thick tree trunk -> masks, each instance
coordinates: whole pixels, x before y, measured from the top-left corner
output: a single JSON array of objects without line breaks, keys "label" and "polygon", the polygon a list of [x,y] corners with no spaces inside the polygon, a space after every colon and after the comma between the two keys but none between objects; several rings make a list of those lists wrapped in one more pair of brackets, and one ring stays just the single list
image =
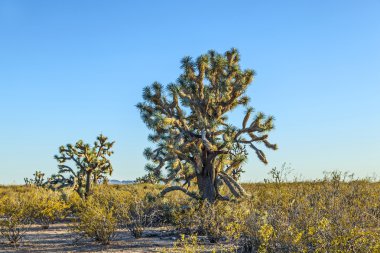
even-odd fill
[{"label": "thick tree trunk", "polygon": [[204,200],[208,200],[209,203],[213,203],[216,201],[218,192],[217,190],[217,186],[216,181],[215,183],[216,177],[215,172],[213,166],[209,162],[203,169],[201,174],[197,175],[197,179],[199,192],[202,199]]},{"label": "thick tree trunk", "polygon": [[199,193],[200,193],[201,197],[203,200],[207,200],[211,203],[215,202],[217,196],[215,195],[217,194],[216,191],[214,183],[210,175],[198,175],[197,177]]},{"label": "thick tree trunk", "polygon": [[87,198],[90,192],[91,182],[91,172],[86,172],[86,184],[85,191],[85,195]]}]

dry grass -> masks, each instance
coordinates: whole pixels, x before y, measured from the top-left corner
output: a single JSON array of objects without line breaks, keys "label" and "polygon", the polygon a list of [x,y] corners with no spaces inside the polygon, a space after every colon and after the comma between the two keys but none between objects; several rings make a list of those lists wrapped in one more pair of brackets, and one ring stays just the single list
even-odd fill
[{"label": "dry grass", "polygon": [[[91,201],[84,202],[68,190],[60,194],[67,207],[68,216],[76,222],[68,222],[67,217],[64,223],[58,218],[50,228],[43,230],[35,224],[27,232],[19,245],[12,245],[3,238],[0,247],[0,252],[11,252],[17,246],[20,252],[149,252],[196,252],[209,251],[215,247],[225,251],[266,252],[380,252],[380,183],[363,180],[346,181],[340,173],[334,173],[322,180],[310,182],[243,184],[244,188],[252,195],[247,199],[235,202],[220,202],[211,206],[189,199],[185,194],[173,192],[162,198],[157,197],[163,186],[142,184],[125,186],[103,186],[96,189],[91,197]],[[12,207],[6,198],[30,200],[24,211],[18,214],[21,218],[36,217],[28,213],[28,207],[35,205],[29,195],[42,191],[24,187],[0,187],[0,212],[3,220],[8,218],[12,213]],[[115,235],[108,245],[103,246],[92,238],[81,233],[89,226],[93,229],[108,223],[101,219],[76,219],[80,217],[86,217],[87,211],[98,208],[106,219],[112,219],[112,223],[115,227]],[[141,216],[148,218],[149,222],[144,221],[144,231],[140,239],[135,239],[127,228],[136,223],[131,209],[137,203],[144,203],[143,210],[139,210]],[[56,205],[48,205],[50,209]],[[77,229],[68,229],[73,226]],[[102,222],[94,224],[98,220]]]}]

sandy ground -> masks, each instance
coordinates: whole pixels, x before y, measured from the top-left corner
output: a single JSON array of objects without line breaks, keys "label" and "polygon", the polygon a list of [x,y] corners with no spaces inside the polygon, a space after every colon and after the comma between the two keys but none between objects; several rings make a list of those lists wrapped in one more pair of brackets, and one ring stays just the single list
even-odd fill
[{"label": "sandy ground", "polygon": [[129,231],[119,231],[116,238],[112,241],[110,245],[104,246],[87,239],[81,239],[77,242],[75,242],[76,236],[71,232],[67,223],[52,224],[49,229],[41,229],[40,226],[32,226],[27,232],[23,240],[17,249],[3,241],[0,242],[0,253],[9,252],[77,252],[161,252],[166,248],[171,248],[175,240],[177,239],[175,234],[167,229],[163,228],[157,228],[147,229],[144,233],[142,238],[136,239],[130,235]]}]

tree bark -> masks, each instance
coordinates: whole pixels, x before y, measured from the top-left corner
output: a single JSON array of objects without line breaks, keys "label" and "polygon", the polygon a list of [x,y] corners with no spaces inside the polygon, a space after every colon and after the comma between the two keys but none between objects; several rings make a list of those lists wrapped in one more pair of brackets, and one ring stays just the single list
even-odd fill
[{"label": "tree bark", "polygon": [[177,191],[177,190],[181,191],[191,197],[197,199],[199,199],[199,197],[196,193],[192,192],[190,192],[187,190],[179,186],[172,186],[167,188],[166,188],[161,192],[161,196],[165,196],[168,193],[172,191]]},{"label": "tree bark", "polygon": [[201,175],[197,175],[198,187],[200,195],[203,200],[207,200],[209,203],[213,203],[216,201],[217,195],[217,190],[216,192],[214,181],[216,180],[213,180],[211,175],[207,174],[203,175],[199,174]]},{"label": "tree bark", "polygon": [[212,156],[205,148],[203,151],[202,157],[202,161],[203,167],[200,174],[199,172],[197,175],[197,182],[198,188],[201,198],[201,199],[206,200],[210,203],[214,203],[216,200],[218,195],[218,191],[216,182],[216,178],[217,176],[214,167],[214,160],[215,156]]},{"label": "tree bark", "polygon": [[86,181],[85,194],[86,198],[87,198],[90,192],[91,184],[91,173],[92,172],[88,171],[86,173]]}]

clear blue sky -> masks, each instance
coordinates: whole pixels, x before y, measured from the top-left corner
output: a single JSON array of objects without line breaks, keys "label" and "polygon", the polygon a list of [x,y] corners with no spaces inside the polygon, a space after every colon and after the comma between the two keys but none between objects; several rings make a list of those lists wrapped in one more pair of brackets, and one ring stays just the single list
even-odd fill
[{"label": "clear blue sky", "polygon": [[[291,163],[295,174],[301,174],[306,178],[322,177],[322,171],[336,169],[353,172],[359,176],[369,176],[380,171],[380,14],[380,1],[202,1],[33,1],[1,0],[0,8],[0,184],[23,183],[23,178],[32,175],[36,169],[50,174],[57,171],[56,162],[53,158],[60,145],[74,142],[79,139],[92,142],[100,132],[116,141],[115,154],[112,158],[115,179],[133,179],[144,174],[145,160],[141,153],[148,144],[147,139],[148,130],[142,122],[135,106],[141,100],[142,88],[156,80],[164,84],[175,81],[179,74],[180,59],[187,55],[195,57],[212,49],[222,52],[233,47],[239,48],[242,58],[242,67],[255,69],[258,74],[249,91],[252,107],[276,117],[276,129],[270,139],[279,145],[279,151],[267,151],[270,164],[264,167],[252,153],[243,180],[248,181],[262,180],[270,169],[285,162]],[[244,114],[237,110],[231,120],[238,125]]]}]

